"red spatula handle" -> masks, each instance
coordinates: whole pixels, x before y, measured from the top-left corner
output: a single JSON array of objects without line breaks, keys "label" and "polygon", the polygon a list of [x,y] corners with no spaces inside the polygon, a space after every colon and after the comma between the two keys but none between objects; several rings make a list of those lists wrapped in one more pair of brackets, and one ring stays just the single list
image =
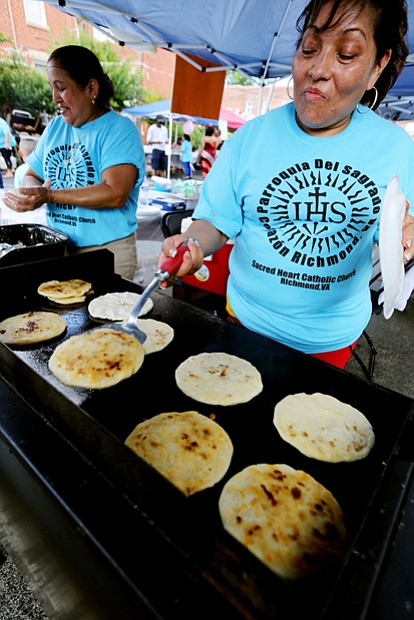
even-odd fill
[{"label": "red spatula handle", "polygon": [[168,272],[169,275],[173,275],[177,272],[179,268],[182,263],[183,255],[188,249],[187,245],[188,241],[186,240],[183,244],[178,247],[175,257],[170,258],[166,258],[160,266],[160,270]]}]

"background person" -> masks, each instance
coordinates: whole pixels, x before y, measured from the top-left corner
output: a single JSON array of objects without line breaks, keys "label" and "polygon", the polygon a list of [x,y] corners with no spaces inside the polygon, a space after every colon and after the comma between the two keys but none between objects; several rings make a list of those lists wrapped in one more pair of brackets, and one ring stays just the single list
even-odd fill
[{"label": "background person", "polygon": [[188,134],[184,134],[184,137],[180,145],[181,155],[181,160],[183,164],[184,170],[185,179],[191,179],[192,175],[191,165],[193,157],[192,152],[192,144],[190,136]]},{"label": "background person", "polygon": [[210,171],[216,158],[216,154],[217,140],[214,133],[214,127],[208,126],[205,131],[205,134],[201,142],[199,149],[199,156],[201,165],[201,169],[203,178],[205,178]]},{"label": "background person", "polygon": [[7,168],[6,172],[4,176],[6,178],[13,177],[13,166],[11,158],[16,141],[7,122],[4,118],[0,117],[0,151],[4,159]]},{"label": "background person", "polygon": [[[294,101],[246,123],[222,147],[220,156],[203,184],[200,199],[194,213],[194,221],[184,235],[176,235],[164,241],[163,252],[169,256],[187,237],[199,239],[190,243],[177,277],[195,272],[201,265],[204,256],[214,253],[230,238],[236,241],[229,260],[230,272],[227,288],[227,309],[231,319],[251,330],[340,367],[344,367],[354,345],[370,320],[372,309],[369,283],[372,271],[372,244],[377,234],[384,192],[393,175],[397,175],[406,198],[414,205],[414,144],[406,132],[370,110],[379,104],[402,70],[407,53],[404,37],[407,31],[406,3],[402,0],[311,0],[298,21],[300,36],[292,68]],[[414,236],[414,217],[406,213],[401,234],[406,262],[411,258]]]},{"label": "background person", "polygon": [[34,210],[47,202],[47,221],[49,226],[69,235],[68,253],[76,253],[106,247],[115,254],[115,272],[133,280],[137,261],[135,233],[137,228],[136,213],[139,188],[144,178],[145,164],[143,147],[139,133],[133,122],[108,108],[113,92],[112,82],[103,70],[96,56],[89,50],[81,46],[70,45],[56,49],[50,56],[47,63],[47,76],[59,114],[46,127],[32,154],[28,158],[29,169],[24,178],[25,199],[6,192],[4,199],[6,206],[17,211]]},{"label": "background person", "polygon": [[221,148],[224,142],[221,131],[219,127],[215,127],[214,130],[214,135],[216,139],[216,151],[219,151]]},{"label": "background person", "polygon": [[151,159],[152,175],[155,176],[166,177],[166,175],[168,164],[168,159],[166,153],[166,145],[168,144],[169,140],[168,132],[164,124],[164,119],[160,114],[156,118],[156,122],[148,127],[147,138],[147,144],[152,145]]}]

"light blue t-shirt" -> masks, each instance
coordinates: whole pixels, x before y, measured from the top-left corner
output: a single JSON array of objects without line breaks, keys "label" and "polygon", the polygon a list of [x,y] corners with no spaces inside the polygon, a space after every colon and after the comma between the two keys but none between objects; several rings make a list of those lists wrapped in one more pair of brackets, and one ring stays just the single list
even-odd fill
[{"label": "light blue t-shirt", "polygon": [[307,353],[337,350],[357,340],[369,321],[372,310],[369,283],[372,271],[372,243],[378,227],[383,193],[393,175],[398,175],[404,196],[414,205],[414,143],[404,130],[360,105],[363,114],[355,111],[347,128],[336,136],[321,138],[308,135],[296,124],[294,104],[288,104],[246,123],[222,147],[220,155],[205,180],[194,217],[208,220],[235,242],[229,261],[228,300],[236,316],[247,328]]},{"label": "light blue t-shirt", "polygon": [[181,145],[181,158],[183,162],[192,162],[192,145],[191,141],[185,140],[184,139]]},{"label": "light blue t-shirt", "polygon": [[6,120],[1,117],[0,118],[0,148],[5,148],[5,136],[10,133],[10,148],[14,147],[16,145],[16,141]]},{"label": "light blue t-shirt", "polygon": [[69,126],[60,115],[50,121],[35,148],[27,159],[28,164],[39,177],[45,180],[50,180],[52,189],[83,187],[101,182],[102,172],[109,167],[121,164],[133,164],[138,170],[137,180],[134,187],[122,208],[89,209],[73,205],[54,203],[47,203],[47,219],[48,225],[67,234],[71,244],[82,247],[107,243],[131,235],[137,228],[136,213],[139,188],[143,181],[145,167],[144,152],[139,132],[131,120],[112,111],[110,111],[97,119],[78,127]]}]

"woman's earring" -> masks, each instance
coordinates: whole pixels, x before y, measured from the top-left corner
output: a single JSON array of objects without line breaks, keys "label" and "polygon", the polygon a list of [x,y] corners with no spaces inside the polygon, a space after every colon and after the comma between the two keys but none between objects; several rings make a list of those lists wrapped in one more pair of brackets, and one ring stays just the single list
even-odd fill
[{"label": "woman's earring", "polygon": [[374,108],[378,98],[378,91],[376,87],[374,85],[373,87],[374,92],[375,90],[375,95],[374,100],[370,106],[368,107],[371,109],[373,109]]},{"label": "woman's earring", "polygon": [[291,76],[287,84],[287,94],[290,100],[291,99],[293,102],[294,98],[291,94],[290,95],[289,88],[291,83],[293,79],[293,76]]},{"label": "woman's earring", "polygon": [[[367,107],[372,110],[374,107],[377,101],[378,97],[378,91],[376,87],[374,85],[372,89],[373,90],[375,91],[375,96],[373,102]],[[357,113],[364,114],[367,112],[361,112],[361,110],[359,108],[359,102],[356,106]]]},{"label": "woman's earring", "polygon": [[96,98],[94,97],[92,97],[91,100],[93,107],[96,103]]}]

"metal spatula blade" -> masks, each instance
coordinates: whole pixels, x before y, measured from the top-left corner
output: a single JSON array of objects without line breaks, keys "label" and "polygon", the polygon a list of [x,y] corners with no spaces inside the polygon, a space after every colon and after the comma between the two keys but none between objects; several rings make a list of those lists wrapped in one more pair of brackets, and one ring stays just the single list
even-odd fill
[{"label": "metal spatula blade", "polygon": [[187,249],[187,241],[177,249],[177,255],[173,258],[167,258],[161,265],[155,274],[155,276],[143,291],[133,308],[127,321],[123,323],[112,323],[106,324],[97,329],[107,328],[123,332],[135,338],[140,344],[144,343],[147,337],[145,333],[137,327],[136,321],[143,307],[147,300],[163,281],[167,280],[177,272],[182,262],[183,256]]},{"label": "metal spatula blade", "polygon": [[0,245],[0,258],[2,257],[14,249],[14,246],[11,244],[5,242],[1,242]]}]

